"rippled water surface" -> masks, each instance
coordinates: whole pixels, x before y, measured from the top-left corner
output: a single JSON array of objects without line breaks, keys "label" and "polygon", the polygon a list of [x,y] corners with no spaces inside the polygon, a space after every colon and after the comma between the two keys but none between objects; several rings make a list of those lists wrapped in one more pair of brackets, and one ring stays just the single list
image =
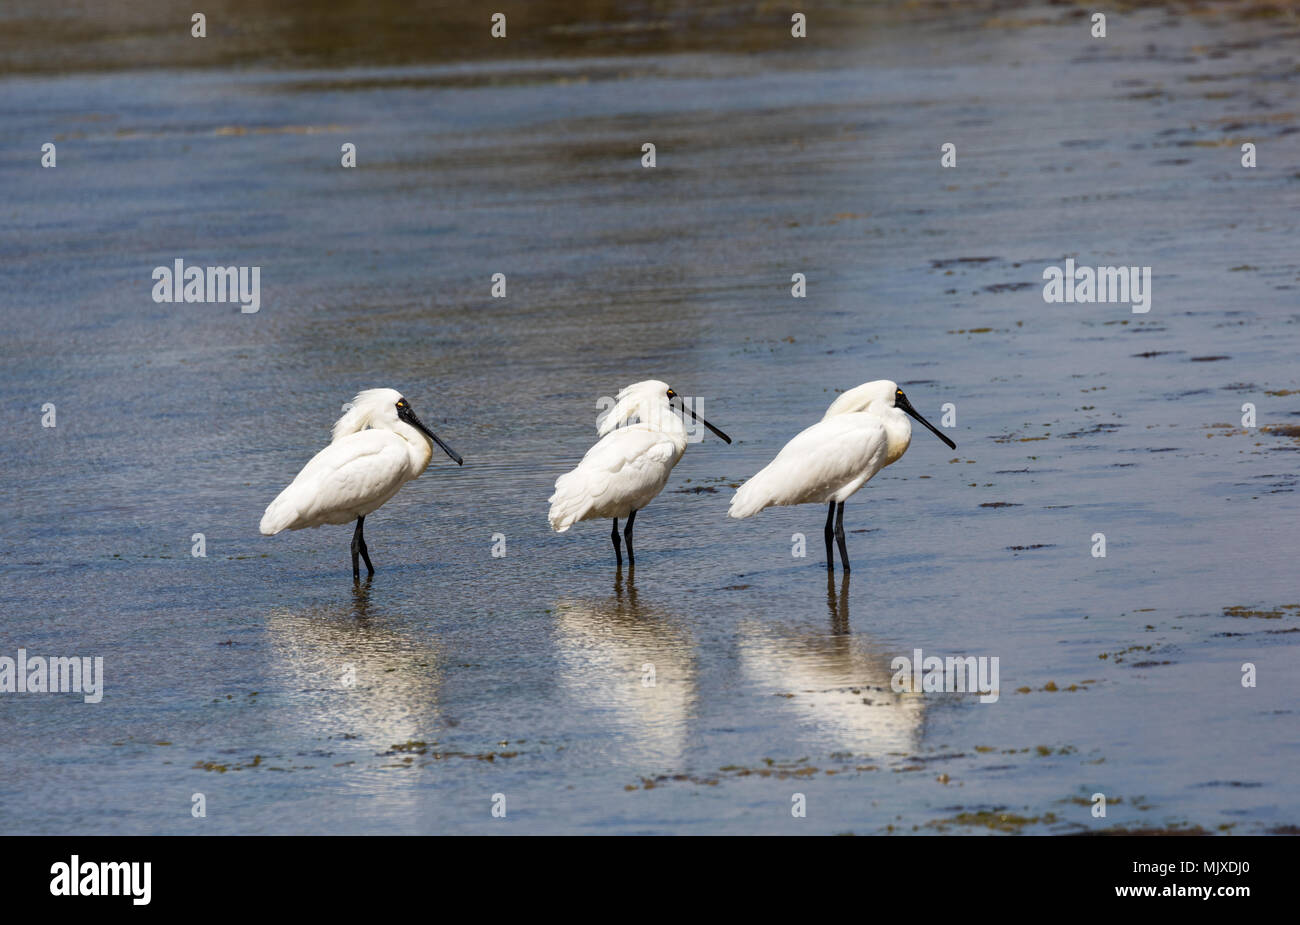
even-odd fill
[{"label": "rippled water surface", "polygon": [[[360,63],[291,56],[288,67],[47,72],[14,66],[0,99],[8,143],[0,154],[5,493],[2,654],[103,655],[104,701],[34,694],[0,696],[0,819],[10,832],[1071,832],[1113,828],[1264,832],[1300,825],[1296,539],[1300,396],[1298,29],[1284,20],[1151,12],[1112,18],[1107,41],[1088,39],[1086,22],[1054,8],[891,23],[830,44],[709,47],[613,38],[577,49],[525,46],[520,56]],[[829,579],[820,560],[822,509],[774,509],[744,523],[726,520],[728,496],[844,388],[892,377],[931,420],[956,405],[955,454],[918,427],[910,451],[846,505],[852,579]],[[376,579],[354,590],[345,527],[259,537],[260,512],[324,441],[340,407],[358,388],[397,387],[467,462],[459,469],[442,457],[366,523]],[[708,416],[736,440],[692,443],[664,493],[637,517],[637,572],[614,571],[606,523],[552,535],[544,517],[552,482],[591,445],[598,399],[650,376],[704,401]],[[176,260],[261,266],[262,308],[153,303],[151,270]],[[1116,304],[1045,304],[1041,271],[1065,261],[1153,267],[1151,312]],[[1000,658],[1000,698],[892,692],[890,660],[914,651]],[[58,168],[36,167],[43,142],[58,143]],[[942,143],[957,144],[958,168],[939,168]],[[358,169],[339,168],[343,143],[357,145]],[[1244,141],[1258,145],[1258,168],[1239,166]],[[490,298],[492,274],[507,274],[507,299]],[[790,297],[794,272],[807,274],[807,299]],[[807,795],[807,819],[791,818],[792,794]],[[640,167],[645,141],[656,143],[658,167]],[[207,818],[190,816],[192,794],[206,794]],[[42,404],[57,406],[57,427],[40,427]],[[1241,427],[1247,401],[1261,426]]]}]

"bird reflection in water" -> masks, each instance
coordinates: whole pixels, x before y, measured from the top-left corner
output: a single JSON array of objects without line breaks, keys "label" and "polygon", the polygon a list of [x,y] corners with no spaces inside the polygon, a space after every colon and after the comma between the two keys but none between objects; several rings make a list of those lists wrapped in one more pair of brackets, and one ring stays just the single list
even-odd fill
[{"label": "bird reflection in water", "polygon": [[620,564],[616,570],[614,582],[614,601],[627,606],[630,610],[635,611],[637,607],[637,592],[635,584],[635,567],[630,565],[627,575],[626,598],[623,580],[623,570]]},{"label": "bird reflection in water", "polygon": [[831,632],[831,636],[840,636],[847,635],[851,632],[849,612],[849,595],[850,571],[843,571],[839,589],[837,594],[834,572],[827,570],[827,593]]},{"label": "bird reflection in water", "polygon": [[692,640],[677,619],[638,595],[634,570],[629,569],[625,579],[621,568],[616,571],[612,596],[598,599],[562,599],[555,604],[555,635],[559,683],[568,709],[580,715],[607,759],[636,767],[639,773],[657,773],[680,769],[697,695],[697,668]]},{"label": "bird reflection in water", "polygon": [[828,573],[827,598],[829,633],[801,631],[793,627],[753,620],[745,621],[740,628],[740,669],[750,684],[766,695],[778,695],[783,710],[793,715],[808,741],[825,753],[845,751],[879,760],[913,753],[920,744],[924,720],[924,701],[922,695],[893,692],[890,652],[864,635],[852,633],[849,610],[850,575],[846,571],[838,582]]},{"label": "bird reflection in water", "polygon": [[275,721],[325,743],[322,747],[333,749],[338,741],[364,744],[370,755],[413,740],[434,740],[442,723],[439,713],[443,653],[420,634],[385,627],[384,609],[372,601],[369,583],[357,583],[348,598],[332,604],[271,610],[265,624],[271,661],[266,677],[278,679],[281,693],[267,701],[278,706]]},{"label": "bird reflection in water", "polygon": [[370,622],[370,590],[372,579],[368,578],[363,582],[354,583],[352,590],[353,602],[353,617],[360,624],[364,625]]}]

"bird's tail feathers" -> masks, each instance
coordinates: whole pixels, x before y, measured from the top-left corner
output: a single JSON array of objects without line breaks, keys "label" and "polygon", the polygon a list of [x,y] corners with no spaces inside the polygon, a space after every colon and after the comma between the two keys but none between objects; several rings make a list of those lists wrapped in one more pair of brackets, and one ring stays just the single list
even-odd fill
[{"label": "bird's tail feathers", "polygon": [[765,468],[739,487],[731,500],[728,513],[730,517],[739,519],[748,518],[774,503],[771,497],[771,493],[766,488],[764,476],[767,471]]},{"label": "bird's tail feathers", "polygon": [[286,529],[298,529],[306,512],[299,497],[295,497],[295,484],[290,484],[268,506],[261,520],[259,530],[264,535],[274,535]]},{"label": "bird's tail feathers", "polygon": [[591,507],[590,496],[583,490],[581,481],[576,470],[559,477],[556,482],[554,494],[549,498],[550,508],[548,518],[553,530],[558,533],[564,533],[575,523],[581,520]]},{"label": "bird's tail feathers", "polygon": [[297,511],[292,510],[289,505],[283,503],[283,496],[276,498],[267,508],[261,520],[259,529],[262,534],[269,536],[274,535],[289,527],[297,515]]}]

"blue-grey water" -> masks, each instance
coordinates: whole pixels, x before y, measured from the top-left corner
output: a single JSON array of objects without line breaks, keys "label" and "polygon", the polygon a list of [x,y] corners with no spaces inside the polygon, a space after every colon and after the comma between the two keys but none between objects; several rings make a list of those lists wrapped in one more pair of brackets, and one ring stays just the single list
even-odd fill
[{"label": "blue-grey water", "polygon": [[[1159,11],[1111,16],[1108,39],[1091,39],[1086,21],[1049,8],[865,29],[855,41],[745,50],[597,48],[600,53],[320,67],[14,71],[0,80],[4,512],[0,654],[102,656],[106,686],[97,705],[74,694],[0,693],[0,827],[18,833],[1063,833],[1124,830],[1293,831],[1300,822],[1300,588],[1296,576],[1300,313],[1300,80],[1294,20]],[[846,505],[851,580],[826,580],[819,507],[774,509],[741,523],[725,518],[729,494],[845,389],[874,378],[895,378],[932,422],[953,404],[955,454],[918,427],[909,451]],[[260,537],[260,512],[326,439],[343,401],[370,386],[395,386],[467,462],[459,469],[442,456],[365,524],[377,576],[354,590],[345,526]],[[545,504],[554,481],[593,443],[598,399],[642,378],[666,379],[736,440],[692,443],[663,494],[638,516],[636,574],[615,571],[605,522],[551,534]],[[151,272],[175,261],[261,267],[261,308],[153,302]],[[1082,265],[1151,266],[1152,306],[1045,303],[1042,270],[1070,257]],[[999,657],[999,697],[890,691],[892,657],[923,653]],[[57,144],[57,168],[38,166],[43,143]],[[340,167],[342,144],[356,144],[357,168]],[[791,274],[806,274],[807,298],[791,297]],[[956,144],[957,167],[939,166],[943,143]],[[1241,166],[1244,142],[1257,145],[1258,167]],[[493,274],[506,274],[507,298],[491,297]],[[641,167],[643,143],[656,144],[657,166]]]}]

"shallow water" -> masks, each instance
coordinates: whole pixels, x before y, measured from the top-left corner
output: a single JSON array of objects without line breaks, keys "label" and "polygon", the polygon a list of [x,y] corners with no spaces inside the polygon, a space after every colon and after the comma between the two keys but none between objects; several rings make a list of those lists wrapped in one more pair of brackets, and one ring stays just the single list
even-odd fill
[{"label": "shallow water", "polygon": [[[13,143],[1,153],[7,553],[0,561],[6,605],[1,654],[103,655],[107,690],[97,706],[70,695],[0,696],[0,818],[9,832],[1058,832],[1167,827],[1255,833],[1300,824],[1296,579],[1298,103],[1294,28],[1283,22],[1135,13],[1102,44],[1054,10],[1043,19],[894,23],[858,50],[709,54],[697,50],[323,69],[10,75],[0,104]],[[843,389],[881,376],[896,379],[931,421],[956,404],[955,454],[918,427],[910,451],[847,505],[852,580],[828,580],[818,552],[824,511],[806,506],[728,522],[730,487],[752,474]],[[442,458],[366,523],[376,579],[352,589],[345,527],[259,537],[260,511],[323,442],[342,402],[372,385],[396,386],[467,462],[462,470]],[[598,398],[648,376],[666,379],[736,439],[692,444],[663,494],[637,518],[637,573],[615,572],[605,524],[552,535],[544,518],[551,485],[592,443]],[[150,272],[174,261],[262,266],[262,309],[153,303]],[[1043,302],[1041,272],[1064,261],[1153,266],[1153,309]],[[914,651],[1000,657],[1000,698],[892,693],[889,660]],[[44,141],[58,142],[58,168],[35,168]],[[1259,168],[1239,167],[1241,141],[1259,145]],[[958,169],[938,168],[942,142],[958,144]],[[359,169],[337,166],[342,143],[357,144]],[[790,298],[791,273],[807,274],[808,298]],[[495,272],[508,274],[508,299],[489,298]],[[658,145],[658,167],[639,166],[642,142]],[[1259,429],[1240,427],[1244,401],[1257,405]],[[791,818],[792,793],[807,795],[807,818]],[[39,426],[43,403],[57,405],[57,428]],[[1242,663],[1257,666],[1258,687],[1241,687]],[[192,794],[206,794],[207,818],[190,816]],[[1107,794],[1107,818],[1091,816],[1093,793]]]}]

